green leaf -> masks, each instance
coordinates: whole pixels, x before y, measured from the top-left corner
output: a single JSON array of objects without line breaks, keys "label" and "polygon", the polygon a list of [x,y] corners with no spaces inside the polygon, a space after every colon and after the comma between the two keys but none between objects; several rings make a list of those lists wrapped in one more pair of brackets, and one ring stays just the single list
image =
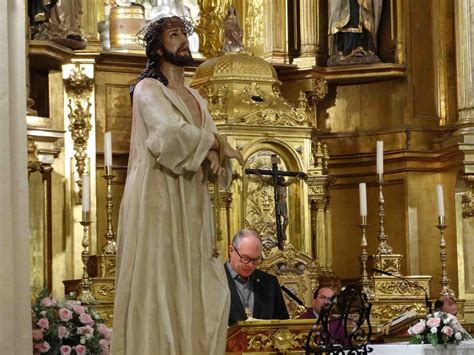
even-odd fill
[{"label": "green leaf", "polygon": [[438,338],[436,334],[431,333],[430,332],[427,336],[428,341],[434,346],[436,347],[438,344]]}]

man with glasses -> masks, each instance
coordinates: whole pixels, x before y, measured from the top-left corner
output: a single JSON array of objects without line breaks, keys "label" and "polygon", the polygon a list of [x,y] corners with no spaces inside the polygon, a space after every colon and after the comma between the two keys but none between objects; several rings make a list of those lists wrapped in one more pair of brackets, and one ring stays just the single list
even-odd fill
[{"label": "man with glasses", "polygon": [[332,298],[334,294],[334,290],[328,287],[318,287],[315,291],[313,295],[312,308],[307,308],[309,309],[298,318],[303,319],[309,319],[318,318],[322,308],[330,303]]},{"label": "man with glasses", "polygon": [[289,319],[288,314],[281,291],[279,282],[276,277],[260,270],[257,270],[257,266],[263,261],[262,254],[262,244],[260,239],[255,231],[247,229],[242,229],[235,235],[229,248],[229,259],[225,264],[225,269],[231,294],[231,307],[229,317],[229,326],[238,321],[250,319]]}]

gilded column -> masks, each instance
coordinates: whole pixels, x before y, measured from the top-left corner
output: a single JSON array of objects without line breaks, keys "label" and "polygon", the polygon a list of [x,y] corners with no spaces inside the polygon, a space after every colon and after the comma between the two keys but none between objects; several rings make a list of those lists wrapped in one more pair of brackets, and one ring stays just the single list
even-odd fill
[{"label": "gilded column", "polygon": [[456,43],[456,59],[458,103],[458,117],[456,134],[458,147],[463,154],[463,161],[460,173],[464,178],[464,189],[460,191],[463,195],[462,202],[457,198],[456,208],[462,209],[462,213],[457,213],[456,224],[457,233],[459,297],[465,299],[465,320],[469,322],[474,321],[474,290],[472,286],[474,282],[474,277],[471,272],[472,264],[466,248],[474,242],[474,204],[472,203],[474,183],[474,156],[472,152],[474,148],[474,58],[473,54],[474,28],[474,0],[459,0],[454,3],[455,9]]},{"label": "gilded column", "polygon": [[311,207],[311,241],[313,257],[318,258],[319,270],[320,275],[327,276],[333,275],[332,266],[332,242],[330,226],[331,221],[330,216],[330,203],[329,188],[332,180],[327,174],[327,166],[328,158],[327,149],[318,142],[315,145],[313,156],[314,162],[313,168],[309,169],[308,174],[307,182],[309,189],[308,199]]},{"label": "gilded column", "polygon": [[327,9],[321,0],[300,0],[300,7],[299,11],[300,15],[300,32],[301,44],[300,57],[295,58],[294,63],[298,65],[298,67],[309,67],[317,65],[324,65],[326,60],[326,56],[324,48],[327,41],[327,23],[325,22],[327,17]]}]

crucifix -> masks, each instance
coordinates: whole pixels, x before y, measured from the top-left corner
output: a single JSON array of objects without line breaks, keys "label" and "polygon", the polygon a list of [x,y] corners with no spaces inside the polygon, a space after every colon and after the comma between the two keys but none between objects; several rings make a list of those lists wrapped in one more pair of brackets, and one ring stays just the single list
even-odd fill
[{"label": "crucifix", "polygon": [[[280,250],[283,250],[286,239],[286,229],[288,225],[288,215],[286,197],[287,199],[287,187],[299,179],[306,178],[306,174],[301,172],[282,171],[278,169],[279,159],[276,154],[272,154],[271,158],[272,166],[272,170],[252,169],[245,169],[245,173],[249,175],[256,175],[265,183],[274,187],[274,195],[276,219],[277,235],[278,246]],[[286,182],[285,177],[293,177]],[[265,176],[269,176],[269,178],[265,178]]]}]

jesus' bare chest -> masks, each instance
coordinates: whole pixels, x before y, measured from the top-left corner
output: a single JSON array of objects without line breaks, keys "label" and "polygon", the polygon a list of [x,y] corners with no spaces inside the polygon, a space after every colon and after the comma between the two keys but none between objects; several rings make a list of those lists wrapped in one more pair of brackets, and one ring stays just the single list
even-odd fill
[{"label": "jesus' bare chest", "polygon": [[200,107],[196,99],[186,88],[181,88],[183,89],[177,89],[175,90],[176,92],[180,97],[181,98],[191,114],[191,115],[196,126],[201,127],[202,125],[202,117]]}]

